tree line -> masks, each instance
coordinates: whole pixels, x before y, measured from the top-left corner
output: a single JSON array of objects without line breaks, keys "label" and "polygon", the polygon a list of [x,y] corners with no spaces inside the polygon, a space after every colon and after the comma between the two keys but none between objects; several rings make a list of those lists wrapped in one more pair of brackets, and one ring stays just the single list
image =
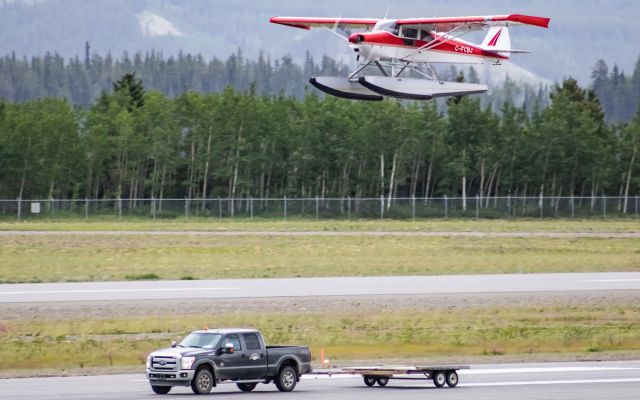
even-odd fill
[{"label": "tree line", "polygon": [[244,92],[228,87],[218,93],[187,92],[173,97],[154,91],[145,91],[140,80],[130,73],[114,84],[111,92],[104,91],[88,109],[75,108],[67,99],[50,97],[23,102],[0,101],[0,198],[164,198],[317,197],[476,196],[484,198],[497,195],[532,196],[634,195],[640,191],[640,115],[627,125],[607,126],[601,104],[593,92],[582,88],[570,78],[552,90],[549,107],[529,114],[525,108],[505,103],[499,114],[482,105],[479,97],[452,98],[448,103],[448,112],[442,113],[434,102],[406,102],[390,100],[379,102],[354,102],[308,93],[301,99],[292,96],[258,94],[254,85]]}]

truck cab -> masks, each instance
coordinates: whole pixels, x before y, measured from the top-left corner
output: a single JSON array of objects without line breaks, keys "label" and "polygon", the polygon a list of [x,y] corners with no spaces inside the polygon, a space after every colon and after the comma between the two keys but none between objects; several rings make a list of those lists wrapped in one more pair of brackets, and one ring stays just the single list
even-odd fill
[{"label": "truck cab", "polygon": [[192,332],[179,343],[173,343],[171,348],[161,349],[150,354],[147,360],[147,377],[154,392],[158,394],[167,394],[173,386],[190,386],[195,393],[200,394],[207,393],[219,383],[234,383],[243,391],[252,391],[258,383],[274,383],[280,391],[292,391],[301,375],[310,372],[311,354],[308,347],[294,346],[266,346],[260,331],[248,329],[207,329]]}]

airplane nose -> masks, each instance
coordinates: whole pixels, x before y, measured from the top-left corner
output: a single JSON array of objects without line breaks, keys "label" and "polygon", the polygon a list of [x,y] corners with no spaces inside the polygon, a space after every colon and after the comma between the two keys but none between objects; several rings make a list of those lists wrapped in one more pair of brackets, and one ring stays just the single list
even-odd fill
[{"label": "airplane nose", "polygon": [[365,39],[364,35],[355,33],[349,36],[349,42],[355,44],[363,42]]}]

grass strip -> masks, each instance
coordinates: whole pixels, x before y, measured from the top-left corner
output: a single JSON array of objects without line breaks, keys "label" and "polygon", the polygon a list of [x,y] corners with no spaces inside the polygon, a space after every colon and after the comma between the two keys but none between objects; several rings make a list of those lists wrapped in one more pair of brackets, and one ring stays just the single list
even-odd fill
[{"label": "grass strip", "polygon": [[133,237],[112,235],[49,235],[27,236],[18,235],[1,238],[0,246],[0,283],[30,282],[101,281],[143,279],[200,279],[353,276],[426,275],[564,272],[607,272],[638,271],[640,266],[640,238],[573,238],[409,237],[330,237],[320,236],[276,237],[237,236],[215,237],[182,235],[140,236]]},{"label": "grass strip", "polygon": [[462,219],[374,220],[329,220],[295,219],[282,220],[274,219],[247,219],[240,218],[232,219],[202,218],[179,219],[170,221],[158,220],[154,221],[144,218],[127,217],[120,220],[116,218],[98,218],[87,221],[79,218],[42,219],[19,222],[11,221],[0,222],[0,231],[20,230],[25,231],[146,231],[267,231],[401,231],[452,232],[463,231],[492,232],[636,232],[640,230],[637,219],[610,219],[606,220],[594,219],[485,219],[478,220]]},{"label": "grass strip", "polygon": [[250,314],[146,317],[82,320],[7,321],[0,323],[0,371],[14,369],[72,369],[94,367],[142,366],[149,351],[168,346],[171,340],[178,340],[189,331],[204,327],[249,327],[261,329],[268,343],[310,345],[315,355],[322,347],[332,361],[398,358],[428,359],[441,356],[516,355],[530,356],[541,353],[588,353],[640,350],[640,306],[636,304],[596,306],[505,307],[424,310],[420,312],[399,311],[374,313],[348,312],[332,313]]}]

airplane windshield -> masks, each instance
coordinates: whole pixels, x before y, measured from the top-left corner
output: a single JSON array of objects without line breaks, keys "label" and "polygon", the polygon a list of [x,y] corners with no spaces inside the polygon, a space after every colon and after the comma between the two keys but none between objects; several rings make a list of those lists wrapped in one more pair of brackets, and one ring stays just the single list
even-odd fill
[{"label": "airplane windshield", "polygon": [[379,20],[374,27],[373,31],[386,31],[391,33],[394,35],[398,35],[399,31],[399,27],[396,22],[396,20]]}]

